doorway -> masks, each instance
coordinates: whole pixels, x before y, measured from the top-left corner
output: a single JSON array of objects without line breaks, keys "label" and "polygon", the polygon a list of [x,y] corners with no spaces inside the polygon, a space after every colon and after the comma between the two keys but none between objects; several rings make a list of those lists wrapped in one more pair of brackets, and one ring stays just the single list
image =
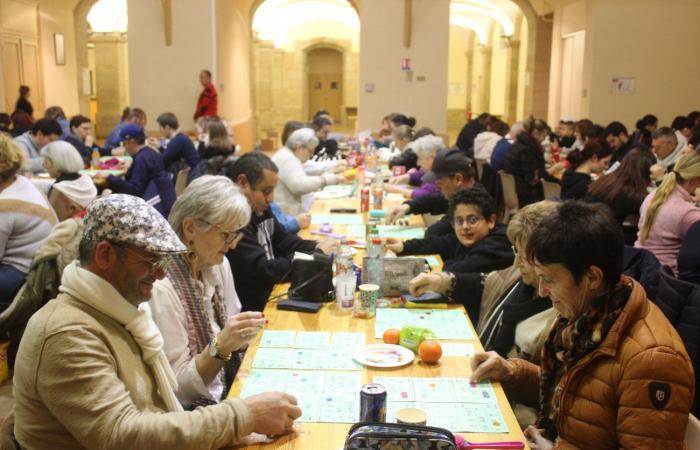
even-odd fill
[{"label": "doorway", "polygon": [[320,109],[326,110],[338,122],[341,118],[341,110],[343,103],[343,52],[332,48],[322,47],[307,51],[308,89],[308,115],[312,116]]},{"label": "doorway", "polygon": [[563,37],[562,46],[562,63],[560,105],[560,116],[578,118],[581,116],[581,112],[583,93],[583,68],[585,37],[585,31],[579,31]]}]

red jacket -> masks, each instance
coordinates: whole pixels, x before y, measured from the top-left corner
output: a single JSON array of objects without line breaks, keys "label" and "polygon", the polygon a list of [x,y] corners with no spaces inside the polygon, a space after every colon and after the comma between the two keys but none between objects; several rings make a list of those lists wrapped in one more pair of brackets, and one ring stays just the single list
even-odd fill
[{"label": "red jacket", "polygon": [[195,120],[202,116],[214,116],[218,115],[218,105],[217,92],[215,86],[211,83],[205,86],[198,100],[194,117]]}]

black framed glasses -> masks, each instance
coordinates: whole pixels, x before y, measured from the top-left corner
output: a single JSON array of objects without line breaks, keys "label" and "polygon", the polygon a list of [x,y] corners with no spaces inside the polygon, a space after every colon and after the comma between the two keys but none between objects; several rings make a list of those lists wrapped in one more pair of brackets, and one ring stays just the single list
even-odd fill
[{"label": "black framed glasses", "polygon": [[212,227],[216,228],[222,237],[226,245],[230,245],[234,242],[238,242],[243,236],[243,232],[239,230],[232,230],[234,231],[224,229],[220,226],[216,224],[209,223],[209,222],[202,219],[196,219],[203,223]]},{"label": "black framed glasses", "polygon": [[465,225],[466,224],[471,227],[477,225],[485,217],[476,215],[470,215],[465,218],[459,217],[455,217],[453,222],[456,229]]}]

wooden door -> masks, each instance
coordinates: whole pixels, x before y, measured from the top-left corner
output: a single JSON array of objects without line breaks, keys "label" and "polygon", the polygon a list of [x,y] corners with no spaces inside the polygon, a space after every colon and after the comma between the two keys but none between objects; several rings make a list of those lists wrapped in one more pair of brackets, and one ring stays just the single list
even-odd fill
[{"label": "wooden door", "polygon": [[581,117],[581,112],[583,96],[583,68],[585,37],[585,31],[580,31],[564,37],[562,43],[562,66],[561,81],[560,104],[560,117]]},{"label": "wooden door", "polygon": [[341,115],[342,93],[342,74],[309,74],[310,83],[309,88],[309,114],[311,115],[321,109],[328,111],[335,120],[340,120]]},{"label": "wooden door", "polygon": [[13,38],[2,38],[2,50],[1,48],[4,86],[4,90],[6,98],[5,110],[9,115],[15,110],[15,103],[18,97],[18,93],[19,87],[22,83],[22,79],[21,74],[22,70],[21,51],[20,40]]},{"label": "wooden door", "polygon": [[21,83],[30,87],[32,96],[30,99],[36,112],[41,116],[41,112],[45,110],[40,80],[40,64],[39,60],[40,56],[38,44],[34,41],[22,39],[21,46],[23,79]]}]

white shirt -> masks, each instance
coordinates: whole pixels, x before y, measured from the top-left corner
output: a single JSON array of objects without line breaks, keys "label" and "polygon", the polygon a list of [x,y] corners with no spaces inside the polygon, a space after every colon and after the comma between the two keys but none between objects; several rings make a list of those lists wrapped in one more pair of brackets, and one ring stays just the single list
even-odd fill
[{"label": "white shirt", "polygon": [[[150,308],[153,319],[158,326],[164,339],[164,352],[175,373],[178,384],[175,394],[184,407],[188,407],[197,398],[204,397],[219,402],[224,389],[220,376],[215,377],[209,385],[205,384],[197,370],[194,357],[190,355],[190,349],[188,343],[187,322],[184,308],[170,280],[166,277],[154,284],[152,297],[150,301],[141,305]],[[210,323],[212,335],[218,334],[221,330],[216,322],[212,302],[215,286],[219,286],[223,302],[229,317],[241,312],[241,304],[236,292],[229,261],[225,258],[223,263],[202,271],[203,282],[197,282],[197,290],[203,293],[204,306]]]}]

